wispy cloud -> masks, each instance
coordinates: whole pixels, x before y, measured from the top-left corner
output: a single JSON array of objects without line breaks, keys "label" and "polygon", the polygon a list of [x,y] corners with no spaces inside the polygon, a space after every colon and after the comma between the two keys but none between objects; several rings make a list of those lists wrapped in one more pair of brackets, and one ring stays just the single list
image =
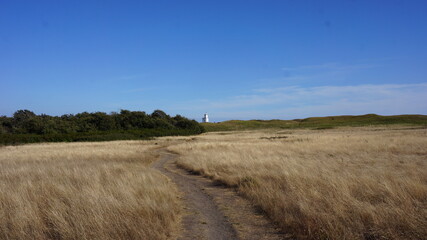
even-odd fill
[{"label": "wispy cloud", "polygon": [[132,93],[143,92],[151,90],[153,88],[134,88],[136,89],[131,89],[123,91],[122,93]]},{"label": "wispy cloud", "polygon": [[287,71],[292,71],[307,70],[318,69],[316,70],[325,69],[330,69],[335,67],[338,65],[335,63],[323,63],[325,64],[313,65],[305,65],[301,66],[287,67],[283,67],[282,70]]},{"label": "wispy cloud", "polygon": [[332,62],[331,63],[327,63],[316,65],[307,65],[291,67],[283,67],[282,70],[287,71],[291,71],[316,70],[320,71],[321,70],[341,70],[339,71],[345,70],[349,70],[362,69],[371,68],[379,66],[378,64],[357,64],[345,65]]},{"label": "wispy cloud", "polygon": [[140,79],[146,77],[146,75],[144,74],[135,74],[131,75],[124,75],[119,77],[118,79],[121,80],[129,80]]},{"label": "wispy cloud", "polygon": [[192,110],[200,110],[218,113],[220,118],[260,119],[279,118],[294,118],[314,116],[375,113],[380,114],[427,114],[427,83],[419,83],[417,84],[373,84],[342,86],[322,86],[310,87],[290,86],[278,88],[271,88],[255,89],[249,94],[245,95],[241,95],[213,101],[205,100],[191,103]]},{"label": "wispy cloud", "polygon": [[310,82],[336,82],[348,79],[352,77],[355,73],[359,73],[371,69],[380,67],[383,65],[376,63],[366,63],[346,64],[342,64],[333,62],[314,65],[306,65],[298,66],[282,67],[285,76],[280,79],[276,79],[276,81],[289,82],[287,83]]}]

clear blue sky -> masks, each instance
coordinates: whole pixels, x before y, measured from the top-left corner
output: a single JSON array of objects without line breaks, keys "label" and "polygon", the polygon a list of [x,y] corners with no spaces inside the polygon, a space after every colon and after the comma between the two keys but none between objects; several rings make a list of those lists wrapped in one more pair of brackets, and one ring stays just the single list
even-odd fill
[{"label": "clear blue sky", "polygon": [[199,120],[206,111],[214,122],[231,119],[288,119],[315,116],[374,113],[387,115],[394,114],[427,114],[427,0],[365,0],[308,1],[300,0],[266,0],[128,1],[41,1],[1,0],[0,5],[0,115],[10,115],[18,109],[28,109],[40,114],[60,115],[70,113],[102,111],[109,112],[124,109],[145,111],[149,113],[155,109],[161,109],[172,115],[179,114]]}]

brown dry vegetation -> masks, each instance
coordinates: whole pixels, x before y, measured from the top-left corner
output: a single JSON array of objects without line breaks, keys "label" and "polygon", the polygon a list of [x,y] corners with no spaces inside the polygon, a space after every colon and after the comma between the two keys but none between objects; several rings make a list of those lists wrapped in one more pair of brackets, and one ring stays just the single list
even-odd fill
[{"label": "brown dry vegetation", "polygon": [[426,239],[427,233],[427,129],[395,129],[377,128],[336,129],[324,131],[302,130],[289,130],[280,132],[212,133],[197,137],[197,141],[189,142],[169,148],[183,155],[177,163],[187,169],[197,172],[234,187],[241,193],[262,209],[287,232],[300,239]]},{"label": "brown dry vegetation", "polygon": [[85,143],[56,143],[1,147],[0,152],[0,239],[168,239],[175,231],[179,216],[179,207],[177,201],[177,188],[157,171],[146,167],[157,157],[148,151],[155,147],[154,142],[138,141],[121,141],[119,142]]}]

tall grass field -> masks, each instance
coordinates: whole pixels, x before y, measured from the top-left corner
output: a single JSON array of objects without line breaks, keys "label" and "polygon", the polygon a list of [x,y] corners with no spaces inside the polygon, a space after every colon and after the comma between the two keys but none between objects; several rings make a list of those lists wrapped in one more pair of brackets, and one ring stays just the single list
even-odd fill
[{"label": "tall grass field", "polygon": [[211,132],[189,137],[164,137],[151,141],[129,141],[62,143],[44,143],[0,147],[0,239],[176,239],[181,229],[180,220],[183,214],[179,191],[171,180],[149,166],[158,158],[158,149],[161,145],[180,154],[176,163],[183,168],[210,178],[219,183],[236,189],[239,194],[250,201],[280,227],[291,239],[427,239],[427,129],[422,126],[393,125],[370,127],[337,127],[330,129],[271,129],[244,131]]},{"label": "tall grass field", "polygon": [[427,129],[378,127],[376,128],[342,128],[327,130],[283,130],[209,133],[198,137],[196,141],[169,147],[182,155],[178,163],[182,167],[210,178],[234,188],[261,209],[287,233],[298,239],[427,239]]},{"label": "tall grass field", "polygon": [[151,150],[156,146],[154,142],[142,141],[118,141],[114,142],[90,143],[50,143],[0,147],[0,239],[171,239],[177,228],[180,212],[176,188],[167,178],[147,166],[157,158]]}]

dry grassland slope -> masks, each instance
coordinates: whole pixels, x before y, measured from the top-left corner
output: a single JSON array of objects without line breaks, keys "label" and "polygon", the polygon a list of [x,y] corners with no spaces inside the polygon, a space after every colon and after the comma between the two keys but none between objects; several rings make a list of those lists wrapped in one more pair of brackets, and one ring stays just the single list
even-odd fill
[{"label": "dry grassland slope", "polygon": [[162,175],[156,171],[147,167],[156,157],[147,151],[154,147],[153,142],[137,141],[122,141],[118,142],[86,143],[56,143],[1,147],[0,152],[0,239],[165,239],[169,239],[176,229],[180,209],[176,200],[177,189]]},{"label": "dry grassland slope", "polygon": [[300,239],[426,239],[427,233],[427,129],[353,128],[351,129],[338,129],[323,131],[297,130],[258,132],[211,133],[198,137],[196,141],[170,147],[174,151],[179,152],[182,156],[178,163],[183,167],[235,187],[244,195],[260,207],[287,232]]}]

